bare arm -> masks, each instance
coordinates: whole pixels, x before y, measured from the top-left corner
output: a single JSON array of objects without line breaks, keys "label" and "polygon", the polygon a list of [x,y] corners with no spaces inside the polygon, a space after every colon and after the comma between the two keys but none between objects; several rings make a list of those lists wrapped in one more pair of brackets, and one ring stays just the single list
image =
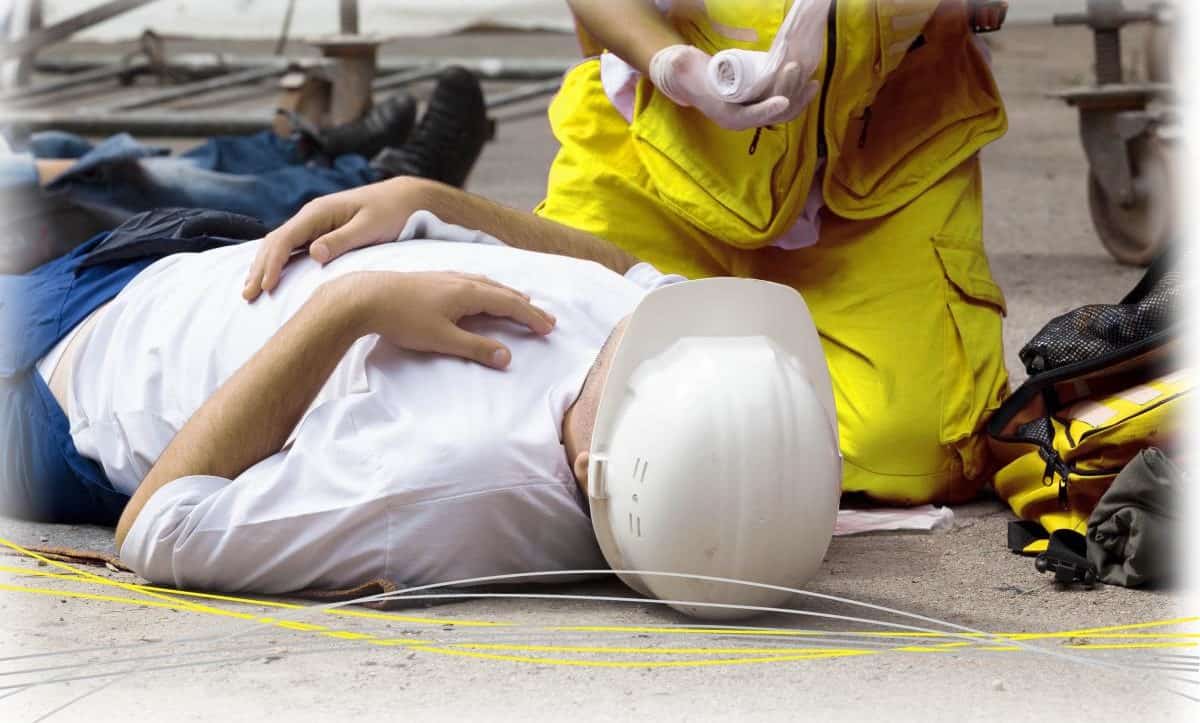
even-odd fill
[{"label": "bare arm", "polygon": [[600,44],[645,75],[649,73],[650,60],[660,49],[673,45],[683,44],[687,42],[655,6],[653,0],[568,0],[568,4],[581,26]]},{"label": "bare arm", "polygon": [[512,318],[540,334],[550,333],[555,319],[530,304],[526,296],[485,278],[451,273],[362,272],[345,276],[321,286],[304,306],[188,420],[151,469],[124,510],[115,532],[118,551],[150,497],[167,484],[185,476],[210,475],[233,479],[253,465],[279,451],[349,347],[360,337],[374,332],[398,346],[414,350],[454,354],[498,368],[507,367],[511,353],[498,342],[466,332],[456,325],[460,318],[482,313]]},{"label": "bare arm", "polygon": [[458,189],[431,181],[410,184],[409,191],[419,207],[432,212],[444,221],[468,228],[484,231],[511,246],[525,250],[567,256],[594,261],[622,274],[639,261],[608,241],[589,233],[515,209]]},{"label": "bare arm", "polygon": [[319,198],[309,203],[295,216],[268,235],[263,242],[247,276],[243,296],[249,301],[276,287],[291,253],[307,246],[312,257],[322,264],[356,248],[394,241],[403,229],[410,215],[419,210],[429,210],[445,222],[484,232],[516,248],[568,256],[597,262],[621,274],[637,263],[637,259],[601,238],[436,182],[408,177],[400,177]]}]

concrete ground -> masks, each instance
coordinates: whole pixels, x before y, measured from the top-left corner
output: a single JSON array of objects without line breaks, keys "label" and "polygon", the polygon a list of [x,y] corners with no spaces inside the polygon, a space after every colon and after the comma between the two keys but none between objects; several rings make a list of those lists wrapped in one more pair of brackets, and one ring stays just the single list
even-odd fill
[{"label": "concrete ground", "polygon": [[[17,722],[55,713],[62,719],[260,720],[268,714],[298,721],[378,716],[424,719],[815,719],[982,720],[1191,719],[1198,710],[1178,694],[1200,695],[1196,622],[1169,622],[1183,614],[1177,592],[1061,589],[1005,548],[1006,507],[992,500],[958,508],[954,529],[936,534],[883,534],[834,540],[822,570],[807,590],[939,620],[913,618],[825,598],[799,599],[795,614],[765,616],[743,623],[756,629],[705,628],[648,601],[596,601],[568,596],[628,596],[617,582],[523,588],[518,593],[558,596],[554,599],[497,598],[380,613],[359,607],[336,611],[188,597],[125,587],[134,577],[96,567],[77,574],[23,557],[0,557],[0,717]],[[1117,266],[1103,251],[1091,228],[1083,185],[1085,171],[1074,111],[1043,96],[1043,90],[1081,80],[1089,74],[1090,37],[1081,31],[1015,26],[994,41],[997,74],[1009,104],[1011,132],[985,152],[988,251],[996,278],[1009,297],[1005,334],[1010,370],[1021,378],[1015,350],[1049,317],[1086,302],[1112,302],[1133,286],[1140,272]],[[544,101],[502,111],[497,141],[488,147],[470,184],[471,190],[528,209],[540,198],[554,148],[544,116]],[[572,55],[570,37],[495,34],[408,44],[404,52]],[[110,530],[0,522],[0,536],[14,541],[112,550]],[[956,626],[994,633],[1027,633],[1020,638],[948,637]],[[923,635],[870,621],[941,631]]]}]

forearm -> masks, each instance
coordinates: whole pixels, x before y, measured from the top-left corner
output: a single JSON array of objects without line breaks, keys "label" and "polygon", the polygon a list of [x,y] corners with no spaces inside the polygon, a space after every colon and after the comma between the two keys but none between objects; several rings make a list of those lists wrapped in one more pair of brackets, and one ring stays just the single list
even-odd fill
[{"label": "forearm", "polygon": [[568,4],[579,22],[592,37],[610,51],[644,74],[648,74],[650,60],[658,50],[671,45],[684,44],[686,40],[655,7],[653,0],[568,0]]},{"label": "forearm", "polygon": [[396,179],[399,194],[404,196],[403,208],[428,210],[445,222],[485,232],[511,246],[525,250],[567,256],[596,262],[622,275],[640,260],[602,238],[495,202],[442,184],[414,179]]},{"label": "forearm", "polygon": [[354,301],[355,285],[332,283],[323,285],[295,315],[188,420],[151,469],[124,510],[115,532],[118,551],[141,510],[156,491],[178,478],[195,475],[210,475],[233,479],[253,465],[279,451],[352,343],[362,334],[355,320],[361,306]]}]

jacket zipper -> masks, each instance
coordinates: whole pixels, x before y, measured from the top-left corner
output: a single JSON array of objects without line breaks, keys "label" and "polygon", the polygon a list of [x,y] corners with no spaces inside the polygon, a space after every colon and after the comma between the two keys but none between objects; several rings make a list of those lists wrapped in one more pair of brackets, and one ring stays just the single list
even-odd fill
[{"label": "jacket zipper", "polygon": [[827,28],[827,57],[818,116],[818,158],[826,158],[828,151],[825,126],[826,107],[830,82],[833,74],[836,58],[837,40],[836,36],[837,26],[837,0],[831,0]]}]

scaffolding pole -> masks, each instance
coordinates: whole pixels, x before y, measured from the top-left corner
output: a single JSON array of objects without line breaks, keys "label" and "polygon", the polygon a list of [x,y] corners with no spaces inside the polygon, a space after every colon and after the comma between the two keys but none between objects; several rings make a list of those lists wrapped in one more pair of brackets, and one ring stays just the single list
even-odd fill
[{"label": "scaffolding pole", "polygon": [[[457,65],[467,68],[484,80],[542,80],[561,75],[579,62],[577,58],[447,57],[432,58],[417,56],[384,56],[377,65],[380,76],[419,69]],[[185,63],[175,58],[162,66],[163,71],[202,72],[206,65],[222,71],[237,71],[266,66],[279,62],[279,57],[272,55],[223,55],[206,63],[193,55]],[[75,73],[112,65],[121,61],[123,56],[114,53],[85,57],[39,59],[35,68],[42,73]]]},{"label": "scaffolding pole", "polygon": [[340,22],[341,34],[346,35],[357,35],[359,32],[359,11],[358,0],[340,0]]},{"label": "scaffolding pole", "polygon": [[201,95],[278,76],[286,72],[289,66],[286,62],[281,62],[272,67],[246,70],[195,82],[188,83],[110,106],[108,112],[130,111]]},{"label": "scaffolding pole", "polygon": [[50,111],[26,110],[0,110],[0,126],[16,126],[28,131],[57,130],[84,135],[102,136],[125,132],[138,136],[153,137],[205,137],[221,135],[246,135],[270,128],[273,117],[267,114],[255,115],[227,112],[202,116],[177,112],[153,112],[111,113],[98,109]]},{"label": "scaffolding pole", "polygon": [[127,64],[120,64],[72,74],[61,80],[21,88],[6,92],[0,92],[0,103],[20,103],[44,96],[110,79],[136,75],[146,69],[149,65],[144,61],[138,60]]},{"label": "scaffolding pole", "polygon": [[112,0],[15,40],[0,43],[0,60],[26,56],[48,46],[62,41],[82,30],[147,4],[156,0]]}]

